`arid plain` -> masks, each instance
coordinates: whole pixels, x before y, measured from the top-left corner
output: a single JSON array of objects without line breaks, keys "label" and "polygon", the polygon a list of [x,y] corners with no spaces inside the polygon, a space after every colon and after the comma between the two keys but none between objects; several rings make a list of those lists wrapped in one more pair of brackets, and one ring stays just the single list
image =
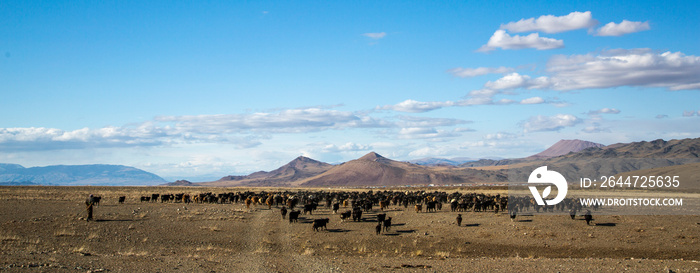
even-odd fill
[{"label": "arid plain", "polygon": [[[573,221],[568,216],[519,216],[512,222],[507,213],[481,212],[461,212],[464,220],[461,226],[455,224],[456,212],[450,212],[448,205],[436,213],[417,213],[410,207],[392,206],[384,212],[393,219],[393,225],[389,231],[376,236],[374,226],[378,207],[364,214],[361,222],[346,221],[341,223],[339,217],[323,205],[312,215],[301,215],[298,224],[281,219],[279,208],[255,205],[248,210],[243,203],[225,204],[198,204],[139,202],[140,196],[155,193],[186,193],[244,191],[240,188],[167,187],[38,187],[0,187],[1,226],[0,271],[13,272],[340,272],[390,271],[395,272],[462,272],[481,271],[564,272],[568,271],[693,272],[700,270],[700,216],[623,216],[595,215],[593,225],[588,226],[580,215]],[[101,195],[103,200],[95,210],[95,221],[86,222],[84,200],[90,194]],[[330,218],[327,230],[313,232],[311,221],[320,218]],[[500,193],[492,189],[453,188],[438,190],[451,191]],[[118,196],[126,196],[125,204],[117,204]]]}]

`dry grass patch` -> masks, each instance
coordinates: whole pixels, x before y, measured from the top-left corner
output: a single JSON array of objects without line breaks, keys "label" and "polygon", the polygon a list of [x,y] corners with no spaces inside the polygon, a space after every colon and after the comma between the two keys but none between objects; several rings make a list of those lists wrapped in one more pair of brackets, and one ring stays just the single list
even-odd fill
[{"label": "dry grass patch", "polygon": [[76,234],[77,233],[73,230],[63,229],[62,230],[58,230],[53,234],[57,237],[71,236],[75,236]]},{"label": "dry grass patch", "polygon": [[118,252],[117,254],[121,255],[122,256],[147,256],[150,254],[146,251],[136,251],[133,249],[131,249],[125,252]]},{"label": "dry grass patch", "polygon": [[17,235],[1,234],[0,237],[0,241],[19,241],[21,238]]},{"label": "dry grass patch", "polygon": [[199,229],[212,231],[217,232],[222,230],[219,227],[215,226],[204,226],[200,227],[201,228]]}]

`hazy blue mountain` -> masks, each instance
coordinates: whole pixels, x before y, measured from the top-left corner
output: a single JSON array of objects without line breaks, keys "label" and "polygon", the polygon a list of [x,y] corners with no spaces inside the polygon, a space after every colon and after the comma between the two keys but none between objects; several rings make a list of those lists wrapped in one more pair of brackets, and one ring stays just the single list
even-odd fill
[{"label": "hazy blue mountain", "polygon": [[91,165],[59,165],[51,166],[26,168],[20,165],[14,164],[0,164],[0,185],[64,185],[68,186],[81,185],[103,185],[116,186],[139,185],[156,185],[166,183],[164,179],[154,174],[133,167],[117,165],[105,165],[101,164]]}]

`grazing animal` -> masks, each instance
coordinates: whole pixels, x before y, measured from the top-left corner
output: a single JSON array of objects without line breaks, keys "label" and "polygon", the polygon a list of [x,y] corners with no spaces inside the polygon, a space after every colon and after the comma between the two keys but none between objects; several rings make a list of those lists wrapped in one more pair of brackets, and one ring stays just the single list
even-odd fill
[{"label": "grazing animal", "polygon": [[291,210],[293,211],[289,212],[289,221],[290,223],[294,222],[298,222],[298,218],[301,212],[302,211],[295,210]]},{"label": "grazing animal", "polygon": [[287,211],[286,207],[283,206],[280,210],[282,216],[282,220],[283,218],[284,220],[287,213]]},{"label": "grazing animal", "polygon": [[512,222],[513,222],[517,215],[516,211],[515,210],[511,210],[509,214],[511,221]]},{"label": "grazing animal", "polygon": [[140,201],[142,202],[146,201],[144,202],[149,202],[151,197],[147,196],[141,196]]},{"label": "grazing animal", "polygon": [[584,218],[588,226],[589,224],[590,226],[590,222],[593,221],[592,217],[591,212],[590,210],[586,210],[586,213],[584,214]]},{"label": "grazing animal", "polygon": [[383,214],[379,214],[375,215],[377,216],[377,220],[378,222],[382,222],[386,219],[386,215],[385,213]]},{"label": "grazing animal", "polygon": [[322,227],[327,230],[327,226],[326,226],[329,221],[329,219],[328,218],[325,218],[321,219],[315,219],[313,222],[313,229],[314,231],[318,231],[318,229]]},{"label": "grazing animal", "polygon": [[384,231],[389,231],[390,228],[392,224],[391,223],[392,219],[393,218],[389,217],[383,221]]},{"label": "grazing animal", "polygon": [[362,217],[362,210],[357,207],[352,211],[352,215],[353,221],[360,221],[362,220],[361,215]]},{"label": "grazing animal", "polygon": [[118,200],[118,203],[123,204],[125,202],[125,198],[127,197],[124,196],[120,196]]},{"label": "grazing animal", "polygon": [[570,217],[573,221],[575,218],[576,214],[576,210],[574,209],[570,209],[569,211]]},{"label": "grazing animal", "polygon": [[317,204],[313,203],[312,204],[308,204],[304,205],[304,207],[303,212],[305,216],[307,212],[312,215],[314,214],[312,212],[317,208]]},{"label": "grazing animal", "polygon": [[352,214],[352,211],[349,210],[340,214],[341,222],[350,218]]},{"label": "grazing animal", "polygon": [[102,197],[100,196],[95,196],[93,197],[94,205],[98,206],[100,203]]},{"label": "grazing animal", "polygon": [[456,218],[457,224],[459,226],[461,226],[462,221],[462,217],[461,214],[458,214]]},{"label": "grazing animal", "polygon": [[416,203],[415,208],[416,213],[422,212],[422,206],[421,204],[417,204]]},{"label": "grazing animal", "polygon": [[252,202],[253,202],[251,198],[250,197],[246,199],[245,202],[246,208],[249,209]]},{"label": "grazing animal", "polygon": [[380,235],[382,228],[381,222],[379,223],[375,226],[375,231],[377,235]]},{"label": "grazing animal", "polygon": [[332,206],[333,213],[336,214],[339,209],[340,205],[340,203],[334,203]]}]

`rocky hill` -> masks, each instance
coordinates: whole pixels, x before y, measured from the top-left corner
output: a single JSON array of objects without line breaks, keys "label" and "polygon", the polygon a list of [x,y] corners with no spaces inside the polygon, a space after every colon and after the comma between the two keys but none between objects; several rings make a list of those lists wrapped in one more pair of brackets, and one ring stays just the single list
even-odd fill
[{"label": "rocky hill", "polygon": [[343,163],[322,174],[302,182],[300,186],[381,186],[424,185],[432,184],[439,185],[445,185],[491,181],[492,182],[505,181],[505,177],[493,172],[467,169],[437,168],[396,161],[384,157],[372,152],[360,158]]},{"label": "rocky hill", "polygon": [[549,158],[568,154],[572,152],[575,153],[585,149],[593,147],[597,148],[601,148],[605,146],[605,145],[597,143],[575,139],[573,140],[561,140],[556,143],[547,149],[535,155],[531,156],[531,158]]},{"label": "rocky hill", "polygon": [[293,182],[301,180],[321,174],[332,168],[333,165],[308,158],[303,156],[299,156],[287,164],[279,168],[269,172],[261,171],[244,176],[227,176],[222,178],[217,181],[200,183],[196,184],[207,186],[290,186]]}]

